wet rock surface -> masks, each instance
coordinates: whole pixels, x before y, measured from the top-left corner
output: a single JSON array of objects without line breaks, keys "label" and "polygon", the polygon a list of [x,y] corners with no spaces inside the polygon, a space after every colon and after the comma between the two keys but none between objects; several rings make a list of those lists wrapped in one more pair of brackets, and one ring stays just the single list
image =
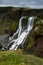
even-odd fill
[{"label": "wet rock surface", "polygon": [[6,42],[8,41],[9,34],[3,34],[5,35],[0,35],[0,45],[3,46],[7,44]]}]

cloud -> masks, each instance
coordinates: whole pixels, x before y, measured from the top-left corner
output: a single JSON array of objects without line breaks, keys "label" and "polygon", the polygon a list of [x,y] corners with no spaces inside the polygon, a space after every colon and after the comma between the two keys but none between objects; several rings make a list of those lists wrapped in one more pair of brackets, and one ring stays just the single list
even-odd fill
[{"label": "cloud", "polygon": [[0,5],[10,5],[15,6],[26,7],[39,8],[43,8],[43,0],[0,0]]}]

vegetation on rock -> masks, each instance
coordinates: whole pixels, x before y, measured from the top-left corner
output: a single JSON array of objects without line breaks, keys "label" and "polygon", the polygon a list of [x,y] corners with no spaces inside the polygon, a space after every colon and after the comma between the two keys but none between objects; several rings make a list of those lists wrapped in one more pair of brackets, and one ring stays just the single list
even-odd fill
[{"label": "vegetation on rock", "polygon": [[[27,16],[28,19],[28,17],[33,16],[37,16],[37,18],[34,22],[34,26],[31,32],[30,33],[29,38],[28,36],[29,41],[27,42],[26,51],[31,52],[29,50],[33,50],[34,48],[35,43],[36,45],[36,40],[35,40],[37,35],[43,35],[43,9],[30,9],[26,8],[28,9],[24,8],[19,8],[7,7],[8,8],[4,7],[6,8],[3,7],[1,8],[0,9],[0,35],[4,34],[8,33],[6,34],[11,34],[15,32],[17,30],[18,26],[18,24],[20,17],[25,16]],[[23,26],[28,25],[26,24],[27,22],[26,23],[27,19],[26,19],[24,23],[24,19],[23,22]],[[4,63],[7,64],[7,63],[8,62]],[[8,63],[10,62],[9,60]],[[28,62],[29,62],[29,61],[25,61]],[[32,52],[33,52],[34,51],[32,51]],[[3,52],[2,51],[2,53],[3,53]],[[5,53],[6,53],[6,52],[5,51]],[[9,56],[8,55],[8,57],[9,57]],[[10,56],[10,58],[11,58],[11,57]],[[19,57],[19,59],[20,59],[20,58]],[[5,59],[5,61],[6,61],[6,60]],[[13,62],[13,61],[12,60],[12,62]],[[18,60],[18,62],[19,62],[19,61]],[[30,62],[31,62],[32,61],[30,61]],[[38,62],[39,62],[39,61],[38,60]],[[24,64],[25,64],[25,63],[24,62]],[[21,65],[22,65],[22,64],[21,63]],[[32,65],[32,64],[31,63],[31,65]],[[39,65],[40,65],[40,64],[39,63]]]},{"label": "vegetation on rock", "polygon": [[23,52],[25,51],[19,50],[17,51],[3,51],[5,52],[1,51],[0,52],[0,65],[43,65],[43,59],[41,58],[36,57],[33,55],[26,55],[28,54]]}]

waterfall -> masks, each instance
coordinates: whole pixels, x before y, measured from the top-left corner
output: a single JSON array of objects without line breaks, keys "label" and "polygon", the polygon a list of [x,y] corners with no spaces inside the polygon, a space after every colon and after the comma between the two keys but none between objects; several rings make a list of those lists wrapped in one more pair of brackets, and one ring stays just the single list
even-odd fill
[{"label": "waterfall", "polygon": [[26,16],[24,16],[20,18],[19,22],[19,26],[17,30],[13,35],[12,37],[9,37],[9,41],[11,41],[14,37],[14,36],[18,34],[17,38],[18,37],[21,35],[22,27],[22,21],[25,17],[26,19]]},{"label": "waterfall", "polygon": [[29,31],[30,30],[33,28],[34,18],[35,17],[32,17],[28,18],[27,30]]},{"label": "waterfall", "polygon": [[21,34],[22,28],[22,21],[25,17],[26,19],[26,16],[24,16],[20,18],[19,23],[19,29],[18,38]]},{"label": "waterfall", "polygon": [[[32,17],[28,18],[28,20],[27,29],[23,32],[21,34],[22,28],[22,27],[21,23],[23,18],[25,18],[27,17],[23,17],[21,18],[20,18],[19,22],[19,26],[18,30],[19,28],[18,33],[18,38],[16,39],[12,39],[14,40],[10,41],[10,43],[14,42],[13,43],[9,50],[13,50],[11,49],[18,50],[16,49],[20,46],[18,45],[24,44],[25,41],[29,33],[32,29],[33,27],[34,17]],[[13,36],[14,38],[14,35]]]}]

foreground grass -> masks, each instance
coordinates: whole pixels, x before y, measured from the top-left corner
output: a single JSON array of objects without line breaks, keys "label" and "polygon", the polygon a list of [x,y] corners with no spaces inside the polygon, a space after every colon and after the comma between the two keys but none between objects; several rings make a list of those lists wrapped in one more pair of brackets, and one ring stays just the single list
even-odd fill
[{"label": "foreground grass", "polygon": [[33,55],[28,55],[25,53],[24,55],[24,52],[20,50],[16,51],[0,51],[0,65],[43,65],[43,59],[41,58],[36,57]]}]

